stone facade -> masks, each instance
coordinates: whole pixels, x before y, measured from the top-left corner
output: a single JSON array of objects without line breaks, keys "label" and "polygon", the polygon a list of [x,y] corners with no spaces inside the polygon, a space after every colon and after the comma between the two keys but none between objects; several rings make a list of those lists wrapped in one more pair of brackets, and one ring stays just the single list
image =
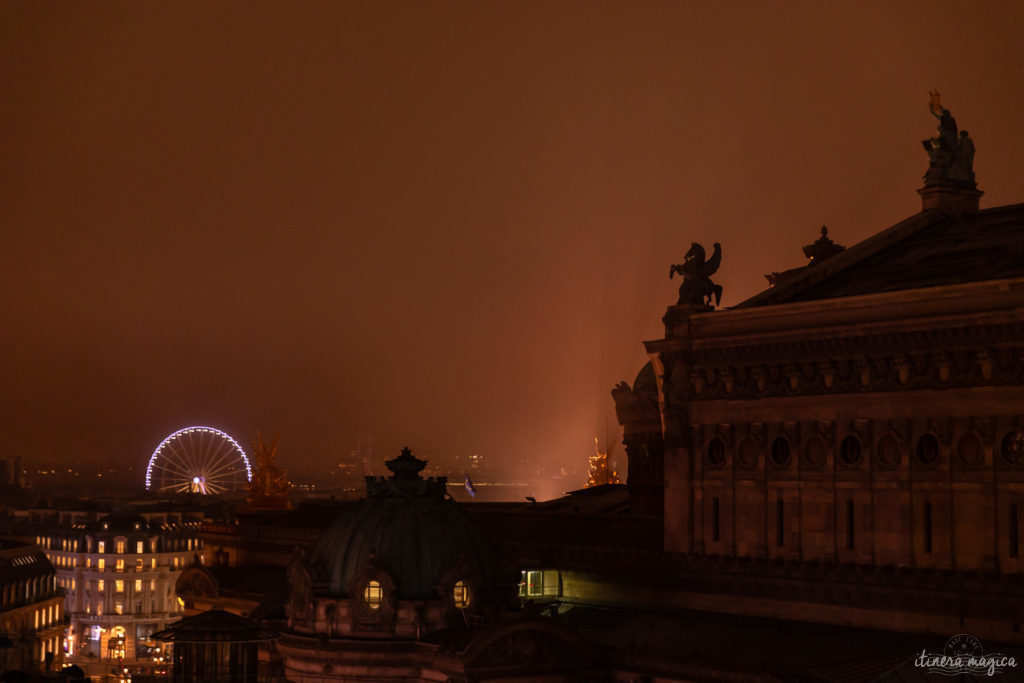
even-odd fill
[{"label": "stone facade", "polygon": [[47,670],[60,670],[63,659],[65,616],[63,607],[64,596],[56,581],[56,572],[41,550],[35,545],[16,540],[0,539],[0,634],[11,641],[0,649],[0,671],[19,670],[29,673]]},{"label": "stone facade", "polygon": [[[613,391],[630,461],[630,488],[634,488],[634,457],[641,462],[639,491],[652,487],[650,459],[658,456],[664,494],[665,551],[689,555],[785,562],[822,567],[860,567],[869,575],[878,568],[985,576],[988,594],[1014,595],[1021,564],[1024,489],[1024,274],[1016,263],[1024,248],[1024,205],[980,211],[947,206],[938,211],[926,204],[923,212],[854,247],[776,277],[776,286],[728,311],[683,304],[667,309],[665,338],[645,343],[650,360],[632,386],[623,382]],[[959,606],[935,598],[931,608],[959,615],[960,626],[974,618],[979,631],[1010,640],[1018,640],[1023,611]],[[890,613],[902,609],[907,630],[927,629],[928,618],[912,618],[897,586],[889,590]],[[884,606],[857,624],[887,624]],[[811,618],[843,620],[812,609]],[[783,617],[781,602],[766,614]]]},{"label": "stone facade", "polygon": [[66,608],[70,621],[67,652],[69,657],[84,663],[109,659],[151,663],[162,659],[149,635],[181,617],[184,612],[174,591],[176,579],[202,550],[198,520],[165,522],[149,521],[139,515],[114,513],[93,522],[75,522],[42,527],[37,540],[56,569],[58,583],[66,594]]}]

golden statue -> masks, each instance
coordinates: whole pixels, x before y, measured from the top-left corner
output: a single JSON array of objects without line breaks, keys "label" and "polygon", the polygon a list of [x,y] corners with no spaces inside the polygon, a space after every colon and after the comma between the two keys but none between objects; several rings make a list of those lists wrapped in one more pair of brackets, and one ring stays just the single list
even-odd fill
[{"label": "golden statue", "polygon": [[261,433],[257,430],[256,438],[252,440],[252,452],[256,464],[248,487],[250,493],[248,500],[250,506],[264,508],[283,508],[288,506],[288,493],[291,486],[287,479],[286,471],[276,466],[275,462],[279,440],[277,435],[268,447],[262,437]]}]

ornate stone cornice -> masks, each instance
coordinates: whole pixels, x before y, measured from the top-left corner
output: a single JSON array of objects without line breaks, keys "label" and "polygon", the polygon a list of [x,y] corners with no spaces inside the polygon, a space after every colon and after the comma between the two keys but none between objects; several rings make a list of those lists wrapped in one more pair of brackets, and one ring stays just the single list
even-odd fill
[{"label": "ornate stone cornice", "polygon": [[676,400],[743,399],[783,396],[915,390],[1024,384],[1024,324],[1003,326],[993,330],[960,329],[887,335],[882,337],[820,339],[752,347],[730,347],[695,351],[685,383],[675,377],[669,398]]}]

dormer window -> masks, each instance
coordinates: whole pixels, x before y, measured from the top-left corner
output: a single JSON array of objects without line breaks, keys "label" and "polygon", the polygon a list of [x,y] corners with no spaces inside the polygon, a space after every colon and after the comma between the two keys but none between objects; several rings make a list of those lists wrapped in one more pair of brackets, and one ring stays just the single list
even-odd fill
[{"label": "dormer window", "polygon": [[367,607],[373,610],[378,610],[381,606],[383,598],[383,593],[381,583],[374,579],[367,582],[363,592],[363,598]]},{"label": "dormer window", "polygon": [[471,601],[471,593],[470,588],[467,582],[460,579],[454,584],[452,596],[455,607],[459,609],[466,609],[469,605]]}]

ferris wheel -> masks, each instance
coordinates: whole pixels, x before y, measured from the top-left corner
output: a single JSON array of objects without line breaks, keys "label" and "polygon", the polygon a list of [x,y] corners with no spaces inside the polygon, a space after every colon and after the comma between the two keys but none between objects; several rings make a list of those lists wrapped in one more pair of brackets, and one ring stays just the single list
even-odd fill
[{"label": "ferris wheel", "polygon": [[246,488],[251,476],[251,467],[245,452],[234,438],[219,429],[202,426],[194,426],[181,429],[166,437],[155,450],[149,461],[146,473],[146,489],[160,493],[184,493],[217,494]]}]

